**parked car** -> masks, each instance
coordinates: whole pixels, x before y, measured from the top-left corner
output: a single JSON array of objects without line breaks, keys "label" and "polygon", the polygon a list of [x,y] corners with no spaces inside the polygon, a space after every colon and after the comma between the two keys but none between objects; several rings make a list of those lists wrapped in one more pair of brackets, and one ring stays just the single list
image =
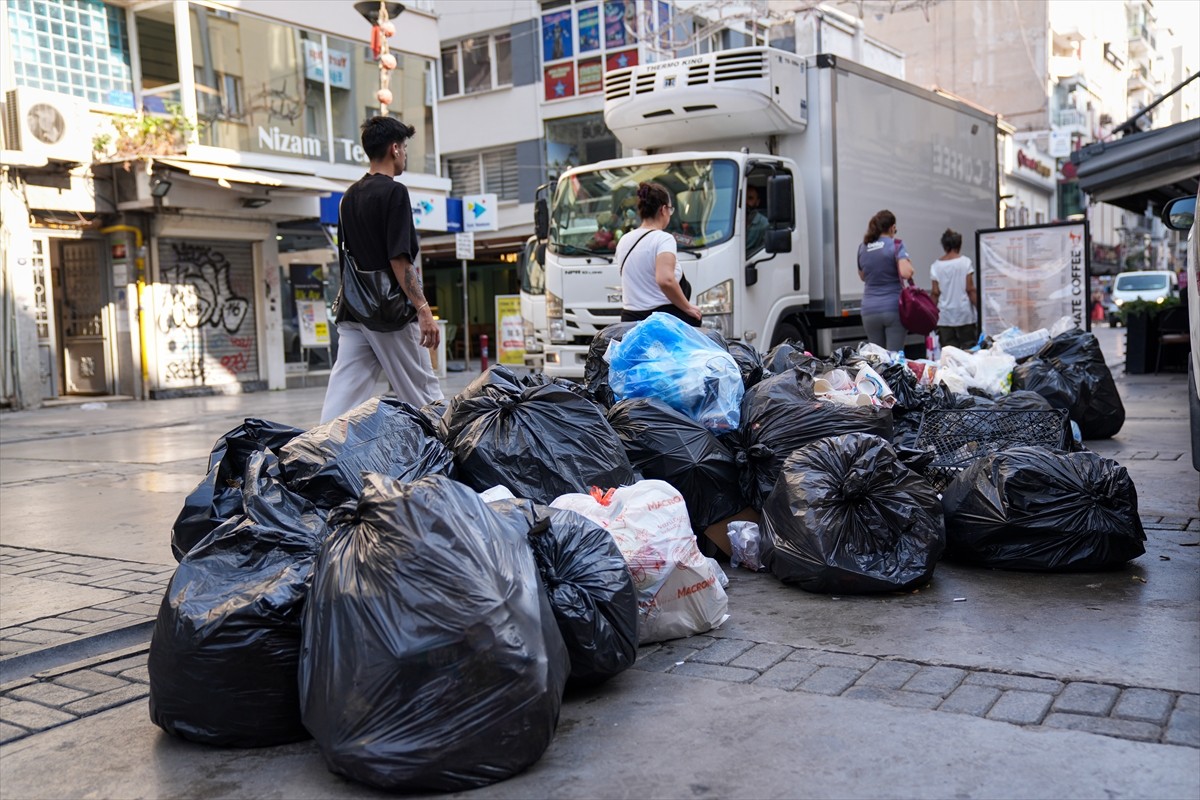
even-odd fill
[{"label": "parked car", "polygon": [[1119,273],[1114,280],[1112,295],[1113,302],[1118,308],[1130,300],[1143,300],[1161,303],[1176,293],[1177,281],[1175,273],[1167,271],[1133,271]]},{"label": "parked car", "polygon": [[[1188,390],[1193,468],[1200,471],[1200,293],[1197,286],[1198,252],[1200,245],[1196,221],[1196,207],[1199,196],[1178,198],[1166,204],[1162,214],[1163,223],[1170,229],[1188,232],[1186,295],[1183,300],[1187,304],[1191,353],[1188,362]],[[1197,504],[1200,508],[1200,499]]]}]

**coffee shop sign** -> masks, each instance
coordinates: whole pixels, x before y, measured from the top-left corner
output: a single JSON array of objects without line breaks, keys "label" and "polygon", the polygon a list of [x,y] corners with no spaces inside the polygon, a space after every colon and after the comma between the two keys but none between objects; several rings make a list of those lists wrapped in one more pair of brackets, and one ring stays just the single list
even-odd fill
[{"label": "coffee shop sign", "polygon": [[1045,178],[1050,178],[1052,173],[1051,168],[1039,160],[1025,154],[1024,150],[1018,150],[1017,155],[1018,166],[1035,172]]},{"label": "coffee shop sign", "polygon": [[[259,126],[257,130],[258,136],[257,141],[259,149],[309,158],[324,159],[322,139],[314,136],[302,136],[281,131],[277,126],[266,128]],[[368,163],[368,159],[360,144],[349,138],[333,138],[334,153],[343,161],[350,162]]]}]

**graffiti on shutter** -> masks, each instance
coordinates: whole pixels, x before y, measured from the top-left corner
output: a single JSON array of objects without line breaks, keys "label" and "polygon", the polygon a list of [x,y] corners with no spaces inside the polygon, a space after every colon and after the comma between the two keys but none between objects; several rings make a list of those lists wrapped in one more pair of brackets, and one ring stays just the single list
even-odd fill
[{"label": "graffiti on shutter", "polygon": [[155,291],[160,386],[170,388],[226,384],[258,379],[257,342],[253,287],[253,260],[251,243],[239,242],[161,240],[159,251],[160,275]]}]

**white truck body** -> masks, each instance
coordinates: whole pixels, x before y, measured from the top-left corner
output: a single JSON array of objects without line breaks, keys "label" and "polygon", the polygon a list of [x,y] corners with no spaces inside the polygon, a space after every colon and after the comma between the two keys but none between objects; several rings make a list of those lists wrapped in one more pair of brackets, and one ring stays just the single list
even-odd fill
[{"label": "white truck body", "polygon": [[539,243],[536,236],[531,236],[527,241],[519,258],[518,265],[520,284],[520,298],[521,312],[524,328],[525,356],[525,366],[532,369],[541,369],[543,365],[543,352],[546,336],[546,318],[544,268],[539,255]]},{"label": "white truck body", "polygon": [[[647,154],[578,167],[561,176],[551,204],[549,242],[545,257],[548,337],[545,349],[545,372],[570,377],[581,376],[589,342],[597,331],[620,318],[621,303],[619,265],[612,263],[613,238],[641,223],[629,217],[630,193],[640,180],[661,180],[674,195],[676,215],[670,228],[680,243],[679,258],[707,324],[763,350],[783,338],[798,337],[821,353],[863,337],[858,314],[864,287],[857,273],[857,250],[869,218],[882,208],[892,209],[914,265],[918,284],[928,286],[930,265],[941,255],[940,234],[948,227],[963,233],[965,255],[975,259],[973,230],[997,225],[997,118],[973,107],[828,55],[803,57],[758,46],[613,71],[606,75],[606,124],[627,147]],[[790,228],[790,252],[747,254],[746,181],[762,185],[772,174],[792,176],[794,214]]]}]

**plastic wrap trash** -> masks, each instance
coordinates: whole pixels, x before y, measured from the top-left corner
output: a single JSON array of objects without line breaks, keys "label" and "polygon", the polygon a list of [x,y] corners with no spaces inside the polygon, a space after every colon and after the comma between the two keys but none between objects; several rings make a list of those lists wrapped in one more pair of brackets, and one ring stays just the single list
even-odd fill
[{"label": "plastic wrap trash", "polygon": [[727,343],[728,350],[737,363],[742,376],[743,386],[748,389],[763,379],[764,373],[763,357],[752,344],[734,340]]},{"label": "plastic wrap trash", "polygon": [[438,432],[423,413],[409,404],[387,397],[377,397],[369,400],[342,416],[312,429],[289,442],[281,451],[281,468],[289,487],[324,508],[330,508],[357,499],[362,488],[362,472],[376,472],[408,482],[430,474],[453,475],[453,455],[438,436]]},{"label": "plastic wrap trash", "polygon": [[610,409],[608,419],[623,443],[632,467],[645,478],[667,481],[683,495],[693,528],[699,531],[742,510],[745,506],[740,487],[736,451],[732,443],[716,436],[699,424],[656,399],[641,398],[619,402]]},{"label": "plastic wrap trash", "polygon": [[570,656],[570,683],[596,685],[633,666],[637,655],[638,627],[638,603],[632,577],[623,557],[612,536],[597,524],[574,512],[537,505],[528,500],[510,499],[489,504],[496,512],[529,526],[528,538],[559,628]]},{"label": "plastic wrap trash", "polygon": [[943,348],[936,379],[954,392],[964,394],[974,388],[992,397],[1006,394],[1012,389],[1012,373],[1016,363],[1013,357],[1005,353],[986,350],[969,353],[958,348],[948,346]]},{"label": "plastic wrap trash", "polygon": [[843,594],[898,591],[920,586],[929,580],[945,545],[945,532],[938,495],[924,479],[904,466],[886,440],[870,434],[852,434],[819,440],[792,454],[785,463],[776,486],[762,507],[762,552],[764,564],[785,583],[813,592]]},{"label": "plastic wrap trash", "polygon": [[278,480],[275,455],[257,451],[248,458],[243,515],[229,519],[185,555],[171,580],[159,611],[149,651],[150,711],[151,720],[172,735],[213,745],[247,747],[276,745],[309,737],[301,722],[297,682],[301,640],[301,617],[316,555],[328,532],[323,514],[312,503],[288,491]]},{"label": "plastic wrap trash", "polygon": [[332,771],[373,786],[402,791],[458,791],[490,784],[521,772],[539,759],[553,737],[569,667],[567,652],[541,583],[525,530],[493,511],[470,488],[438,475],[407,484],[370,473],[354,514],[334,523],[335,531],[321,551],[305,616],[299,681],[303,720]]},{"label": "plastic wrap trash", "polygon": [[953,480],[943,494],[947,534],[947,557],[962,562],[994,568],[1039,571],[1084,571],[1116,568],[1144,553],[1145,534],[1139,517],[1136,488],[1125,467],[1092,452],[1063,453],[1039,447],[1017,447],[980,459]]},{"label": "plastic wrap trash", "polygon": [[842,368],[836,368],[823,373],[814,380],[813,387],[814,393],[819,399],[851,406],[877,406],[890,407],[896,404],[896,398],[888,384],[870,365],[863,363],[852,369],[854,373]]},{"label": "plastic wrap trash", "polygon": [[1026,333],[1017,328],[1013,327],[994,337],[992,345],[990,349],[1007,354],[1018,360],[1025,359],[1036,354],[1051,337],[1050,332],[1044,328]]},{"label": "plastic wrap trash", "polygon": [[255,452],[268,450],[278,455],[282,447],[304,431],[298,428],[259,419],[250,418],[218,439],[210,452],[207,475],[188,496],[172,528],[172,551],[176,561],[180,561],[189,550],[225,521],[242,513],[242,480],[249,456]]},{"label": "plastic wrap trash", "polygon": [[730,353],[703,332],[668,314],[654,313],[619,340],[611,343],[605,357],[610,366],[609,382],[617,400],[647,397],[656,398],[714,432],[733,431],[739,427],[741,401],[745,390],[738,365]]},{"label": "plastic wrap trash", "polygon": [[743,424],[740,434],[743,496],[755,509],[761,509],[763,501],[773,488],[783,463],[792,452],[820,438],[856,432],[874,433],[888,439],[894,434],[891,409],[871,406],[842,406],[817,399],[814,394],[811,377],[802,371],[794,369],[764,380],[748,391],[743,402]]},{"label": "plastic wrap trash", "polygon": [[758,524],[748,521],[736,521],[728,523],[728,535],[731,546],[731,565],[734,569],[739,567],[753,571],[760,571],[765,569],[762,563],[760,549],[761,532]]},{"label": "plastic wrap trash", "polygon": [[582,491],[593,485],[619,485],[631,483],[634,477],[623,444],[598,405],[559,385],[549,384],[528,387],[495,385],[473,396],[452,402],[447,420],[459,478],[480,492],[501,484],[518,496],[546,504],[561,494]]},{"label": "plastic wrap trash", "polygon": [[713,562],[700,554],[690,527],[682,495],[664,481],[646,480],[602,494],[569,494],[555,499],[553,507],[581,514],[609,532],[615,540],[631,572],[637,592],[639,611],[639,643],[644,644],[704,633],[722,623],[727,617],[728,600]]}]

